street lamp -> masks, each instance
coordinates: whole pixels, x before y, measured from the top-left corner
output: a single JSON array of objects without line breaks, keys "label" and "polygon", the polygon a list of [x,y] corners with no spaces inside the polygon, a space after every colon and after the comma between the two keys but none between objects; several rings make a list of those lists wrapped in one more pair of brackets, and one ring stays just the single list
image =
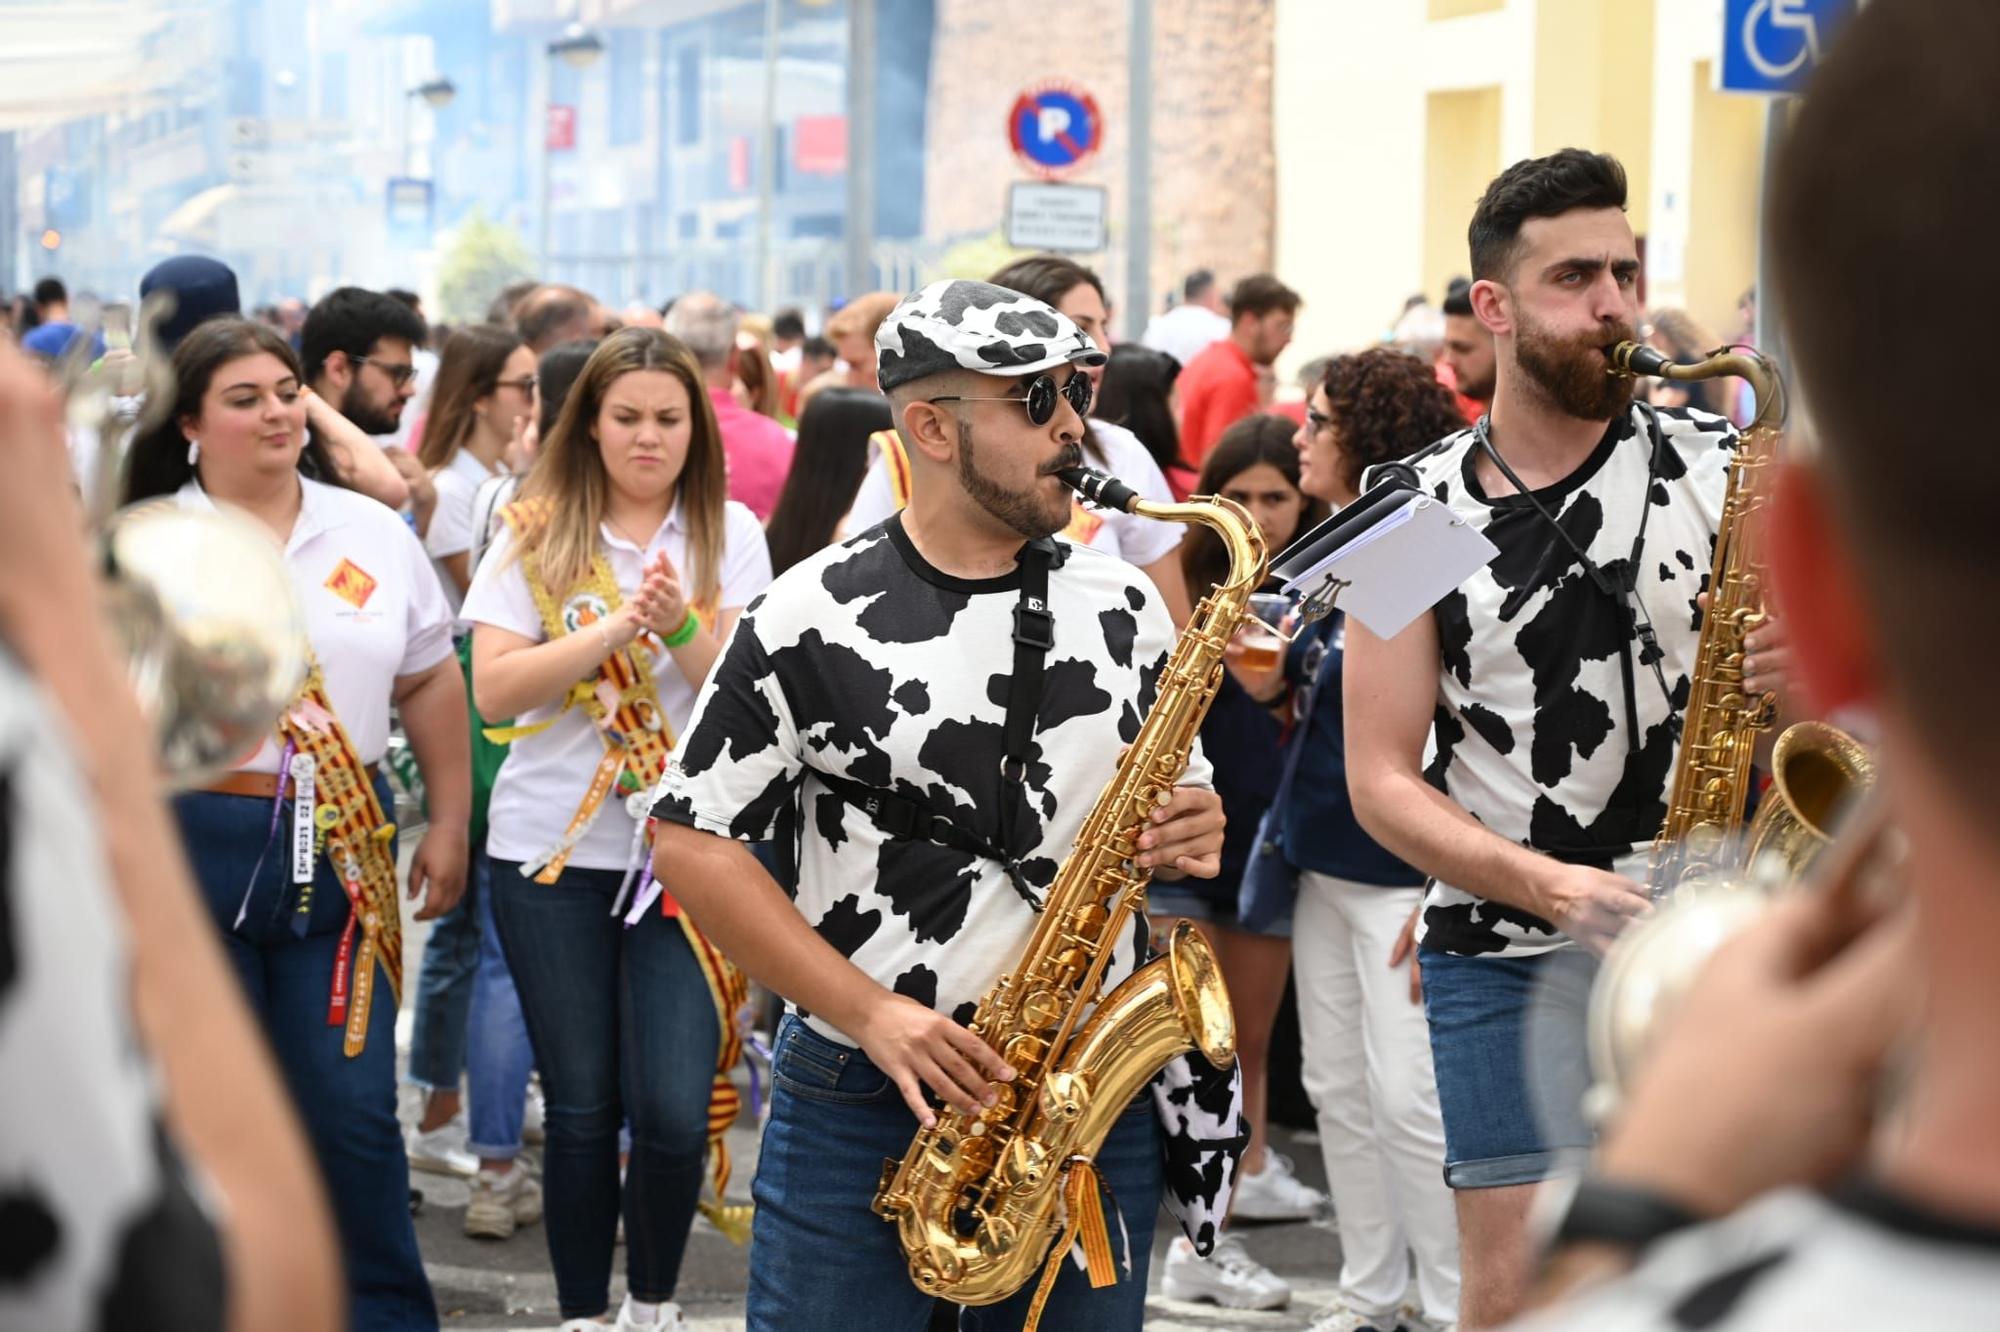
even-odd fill
[{"label": "street lamp", "polygon": [[[543,148],[540,211],[539,264],[540,275],[545,282],[549,276],[552,211],[552,149],[550,145],[550,121],[553,104],[553,71],[551,67],[545,79],[544,115],[542,123]],[[598,36],[580,23],[571,23],[559,38],[547,43],[546,52],[551,62],[559,58],[578,73],[587,70],[603,54],[604,44]]]},{"label": "street lamp", "polygon": [[454,99],[457,91],[454,83],[447,77],[440,76],[427,81],[409,90],[408,96],[419,97],[434,110],[440,110],[448,106]]},{"label": "street lamp", "polygon": [[[448,106],[454,99],[457,91],[455,85],[448,77],[436,76],[406,91],[406,99],[421,99],[434,114]],[[403,173],[406,178],[414,174],[413,153],[414,147],[409,118],[404,119]]]}]

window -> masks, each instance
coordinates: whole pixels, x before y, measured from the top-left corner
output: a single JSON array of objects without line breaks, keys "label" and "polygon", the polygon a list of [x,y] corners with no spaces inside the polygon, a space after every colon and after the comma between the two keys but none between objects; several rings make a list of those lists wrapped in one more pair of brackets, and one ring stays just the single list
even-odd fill
[{"label": "window", "polygon": [[608,53],[608,141],[613,147],[638,143],[643,139],[644,77],[644,33],[633,29],[612,30]]},{"label": "window", "polygon": [[701,143],[702,129],[702,89],[701,85],[702,65],[700,48],[688,45],[677,52],[675,63],[675,142],[683,147]]}]

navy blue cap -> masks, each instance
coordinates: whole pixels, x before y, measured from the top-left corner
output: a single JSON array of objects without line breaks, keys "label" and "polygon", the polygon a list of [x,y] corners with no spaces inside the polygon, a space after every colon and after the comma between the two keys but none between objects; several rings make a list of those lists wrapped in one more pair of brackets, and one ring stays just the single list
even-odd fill
[{"label": "navy blue cap", "polygon": [[236,276],[227,265],[207,256],[185,255],[161,261],[144,275],[139,288],[142,301],[156,290],[170,291],[177,299],[174,309],[157,330],[165,347],[171,349],[200,323],[216,316],[241,314],[241,304]]}]

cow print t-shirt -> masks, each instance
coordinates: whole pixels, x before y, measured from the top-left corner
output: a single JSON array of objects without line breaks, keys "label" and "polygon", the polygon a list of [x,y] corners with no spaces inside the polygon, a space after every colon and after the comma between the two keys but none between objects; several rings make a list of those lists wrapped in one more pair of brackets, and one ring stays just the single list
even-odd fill
[{"label": "cow print t-shirt", "polygon": [[[1044,893],[1150,705],[1174,637],[1171,622],[1143,573],[1094,550],[1073,547],[1049,578],[1049,607],[1055,626],[1025,782],[1005,782],[1001,770],[1019,576],[961,580],[930,567],[903,532],[900,515],[787,571],[746,610],[708,682],[660,787],[654,817],[754,842],[791,830],[798,869],[797,908],[828,942],[881,984],[968,1023],[980,996],[1019,959],[1037,917],[997,861],[926,840],[890,836],[817,776],[823,773],[913,800],[990,845],[1000,841],[1002,802],[1014,804],[1012,852],[1033,892]],[[1105,989],[1130,974],[1147,937],[1143,918],[1112,949]],[[853,1039],[812,1014],[801,1014],[823,1036],[851,1045]],[[1209,770],[1197,751],[1184,783],[1206,785]]]},{"label": "cow print t-shirt", "polygon": [[[1425,487],[1499,547],[1498,556],[1435,607],[1442,663],[1428,780],[1494,832],[1557,858],[1644,878],[1649,845],[1661,825],[1700,633],[1696,595],[1705,590],[1736,432],[1724,419],[1688,408],[1658,411],[1663,444],[1651,485],[1647,476],[1653,447],[1642,406],[1610,424],[1596,449],[1571,475],[1533,496],[1570,535],[1564,542],[1525,495],[1487,496],[1475,473],[1476,432],[1464,430],[1418,466]],[[1567,937],[1531,913],[1437,882],[1425,899],[1425,942],[1458,955],[1527,955],[1567,944]],[[1615,584],[1624,580],[1644,507],[1651,504],[1637,571],[1635,597],[1656,630],[1665,692],[1620,604],[1590,578],[1571,542]],[[1630,733],[1620,650],[1629,643],[1638,734]]]}]

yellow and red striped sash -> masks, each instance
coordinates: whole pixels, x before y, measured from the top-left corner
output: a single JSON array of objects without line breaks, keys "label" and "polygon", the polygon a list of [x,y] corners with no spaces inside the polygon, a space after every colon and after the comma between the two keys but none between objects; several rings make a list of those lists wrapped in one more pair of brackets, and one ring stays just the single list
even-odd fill
[{"label": "yellow and red striped sash", "polygon": [[[315,658],[303,687],[277,725],[280,733],[297,753],[312,759],[315,817],[332,866],[350,901],[350,917],[337,953],[329,1004],[328,1024],[345,1026],[344,1054],[352,1059],[364,1050],[372,1002],[375,964],[379,961],[392,990],[392,1002],[400,1002],[402,955],[394,824],[385,816],[365,767],[327,697],[321,667]],[[310,913],[313,887],[301,884],[297,912]],[[358,923],[360,949],[353,948]]]}]

